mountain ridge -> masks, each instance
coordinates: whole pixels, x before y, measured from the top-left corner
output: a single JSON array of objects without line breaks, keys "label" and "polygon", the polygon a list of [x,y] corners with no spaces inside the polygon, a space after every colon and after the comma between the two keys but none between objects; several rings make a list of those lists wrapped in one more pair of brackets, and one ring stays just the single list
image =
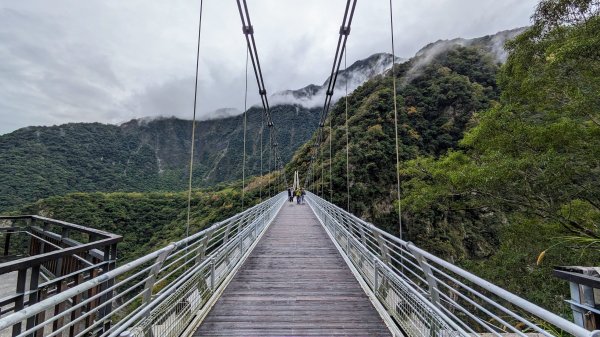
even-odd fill
[{"label": "mountain ridge", "polygon": [[[133,119],[119,125],[96,123],[72,123],[55,126],[30,126],[0,136],[0,161],[7,163],[0,168],[0,211],[52,195],[74,192],[147,191],[163,191],[182,190],[186,188],[191,146],[191,121],[175,117],[156,116]],[[194,187],[205,187],[240,179],[243,153],[243,115],[232,115],[197,122],[196,149],[194,160]],[[280,151],[284,162],[288,162],[296,151],[309,139],[317,127],[320,110],[320,106],[309,108],[302,104],[283,104],[273,100],[271,111],[278,129]],[[248,111],[246,176],[260,175],[269,171],[269,156],[268,137],[266,132],[260,147],[260,136],[262,107],[253,106]],[[348,84],[359,88],[369,81],[382,76],[391,62],[391,54],[380,53],[354,63],[346,71],[341,73],[337,87]],[[292,95],[320,102],[318,95],[323,86],[309,85],[298,91],[289,91]],[[496,35],[508,36],[503,32],[477,40],[478,48],[489,51]],[[422,62],[422,56],[416,56],[409,62],[399,63],[400,69]],[[261,169],[261,147],[264,161]],[[224,115],[232,111],[228,109],[223,110]],[[452,44],[448,49],[461,44]]]}]

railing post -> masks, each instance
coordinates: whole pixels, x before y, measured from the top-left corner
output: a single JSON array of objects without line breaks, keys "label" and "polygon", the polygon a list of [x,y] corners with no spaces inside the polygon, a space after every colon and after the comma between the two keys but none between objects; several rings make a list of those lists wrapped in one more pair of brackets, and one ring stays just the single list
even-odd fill
[{"label": "railing post", "polygon": [[388,248],[383,238],[379,232],[377,231],[373,231],[373,235],[378,243],[380,251],[380,259],[388,265],[390,265],[391,260]]},{"label": "railing post", "polygon": [[[22,310],[24,306],[24,296],[26,284],[27,269],[26,268],[22,269],[19,269],[18,272],[16,292],[18,296],[15,301],[15,306],[14,311],[16,312]],[[12,337],[19,335],[21,331],[21,324],[20,322],[12,326]]]},{"label": "railing post", "polygon": [[264,218],[262,221],[256,221],[252,223],[254,223],[253,226],[252,231],[253,229],[253,238],[255,241],[258,235],[257,228],[259,223],[260,223],[264,222]]},{"label": "railing post", "polygon": [[215,289],[215,265],[214,258],[211,258],[210,263],[211,270],[210,275],[211,289],[214,293]]},{"label": "railing post", "polygon": [[349,257],[350,253],[350,249],[349,251],[350,248],[349,246],[350,240],[350,236],[349,232],[346,232],[346,253]]},{"label": "railing post", "polygon": [[[581,303],[581,297],[579,284],[573,282],[569,282],[571,300],[576,303]],[[584,313],[578,308],[574,305],[571,305],[574,323],[578,325],[583,327],[585,326]]]},{"label": "railing post", "polygon": [[362,245],[363,244],[366,248],[367,244],[366,239],[366,235],[362,224],[359,224],[359,230],[361,238]]},{"label": "railing post", "polygon": [[[62,301],[55,306],[54,311],[54,316],[57,316],[65,310],[66,302],[67,301]],[[55,331],[63,327],[64,323],[64,315],[57,320],[53,322],[52,332],[53,331]],[[68,288],[68,280],[63,280],[57,284],[57,293],[60,293],[64,291]],[[57,336],[58,337],[62,337],[64,333],[60,332]]]},{"label": "railing post", "polygon": [[213,231],[214,233],[214,227],[213,229],[209,229],[208,231],[202,239],[202,241],[199,247],[198,248],[198,253],[196,256],[196,264],[198,264],[205,259],[208,247],[209,242],[212,237]]},{"label": "railing post", "polygon": [[32,247],[34,238],[30,235],[32,230],[31,231],[32,223],[36,220],[34,219],[29,218],[25,220],[25,230],[29,235],[29,240],[26,240],[27,244],[25,252],[26,255],[32,255]]},{"label": "railing post", "polygon": [[[32,267],[29,284],[29,292],[30,292],[28,300],[28,307],[38,302],[39,298],[39,289],[38,289],[40,274],[40,265],[36,265]],[[27,331],[35,326],[36,314],[27,319],[26,327]]]},{"label": "railing post", "polygon": [[[46,313],[44,310],[36,315],[32,316],[36,319],[35,323],[39,323],[45,321]],[[48,295],[47,294],[48,290],[47,288],[43,288],[39,290],[38,296],[38,300],[41,301],[45,299]],[[33,336],[38,337],[43,337],[44,335],[44,328],[43,326],[34,332]]]},{"label": "railing post", "polygon": [[165,260],[170,254],[173,250],[175,246],[171,246],[171,247],[160,254],[157,258],[156,263],[149,273],[150,275],[149,279],[146,281],[144,289],[143,303],[146,304],[150,303],[152,295],[152,289],[156,280],[158,274]]},{"label": "railing post", "polygon": [[378,260],[376,259],[373,260],[374,279],[374,292],[377,297],[379,285],[378,264]]},{"label": "railing post", "polygon": [[431,268],[427,263],[425,259],[421,253],[415,250],[411,249],[412,243],[408,243],[407,248],[413,255],[416,259],[424,273],[426,277],[428,284],[430,299],[433,304],[439,307],[440,304],[439,291],[436,279],[434,277]]},{"label": "railing post", "polygon": [[[69,327],[69,336],[74,336],[80,333],[81,329],[81,324],[74,324]],[[80,273],[75,276],[74,287],[83,282],[84,278],[84,273]],[[83,308],[79,308],[71,312],[71,321],[73,321],[81,315],[82,309]],[[75,305],[80,303],[82,299],[82,294],[80,293],[70,299],[74,306]]]},{"label": "railing post", "polygon": [[227,225],[223,235],[223,244],[226,244],[228,242],[230,230],[232,225],[230,221]]},{"label": "railing post", "polygon": [[[104,262],[105,264],[102,271],[103,274],[112,270],[116,267],[116,252],[117,248],[116,244],[112,245],[104,248]],[[112,310],[112,305],[108,304],[103,307],[100,311],[98,319],[100,320],[109,315]],[[113,292],[111,291],[101,297],[98,306],[111,301],[113,296]],[[110,278],[100,289],[102,291],[111,287],[114,285],[114,278]],[[111,324],[111,320],[107,319],[104,323],[104,331],[110,329]]]},{"label": "railing post", "polygon": [[[58,259],[54,273],[55,276],[58,277],[62,276],[63,262],[63,257],[59,258]],[[66,227],[62,227],[61,234],[61,241],[63,241],[65,237],[66,237],[68,233],[68,229]]]},{"label": "railing post", "polygon": [[10,243],[11,235],[13,231],[12,230],[8,230],[6,234],[5,240],[4,251],[4,256],[8,256],[10,247]]}]

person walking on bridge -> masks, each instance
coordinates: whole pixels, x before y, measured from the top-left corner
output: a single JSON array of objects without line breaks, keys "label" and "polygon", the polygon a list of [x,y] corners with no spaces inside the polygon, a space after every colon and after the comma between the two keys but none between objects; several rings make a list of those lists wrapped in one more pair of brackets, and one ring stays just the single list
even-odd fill
[{"label": "person walking on bridge", "polygon": [[304,188],[301,188],[301,204],[304,204],[306,192],[305,192]]},{"label": "person walking on bridge", "polygon": [[297,189],[296,189],[295,193],[297,204],[300,204],[301,202],[301,197],[302,199],[301,192],[300,188],[299,188]]},{"label": "person walking on bridge", "polygon": [[289,202],[293,202],[293,196],[292,189],[290,186],[287,191],[288,191],[288,198]]}]

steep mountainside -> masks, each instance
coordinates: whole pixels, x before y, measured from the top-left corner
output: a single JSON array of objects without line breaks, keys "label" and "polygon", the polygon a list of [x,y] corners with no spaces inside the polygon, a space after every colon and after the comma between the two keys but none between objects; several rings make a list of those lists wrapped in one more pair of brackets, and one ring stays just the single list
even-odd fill
[{"label": "steep mountainside", "polygon": [[[134,120],[118,126],[95,123],[88,124],[80,123],[49,127],[28,127],[0,137],[0,194],[0,211],[45,197],[73,192],[183,190],[187,185],[187,172],[189,165],[191,122],[175,118],[161,118],[153,120]],[[241,179],[241,170],[243,147],[243,116],[197,122],[196,154],[194,168],[195,186],[210,186],[221,182]],[[293,152],[310,137],[317,124],[319,110],[287,105],[279,105],[271,109],[278,126],[279,147],[284,160],[289,160]],[[252,108],[248,111],[247,138],[247,176],[260,174],[260,150],[261,108]],[[269,162],[268,131],[265,126],[263,150],[264,163],[262,172],[268,172]]]},{"label": "steep mountainside", "polygon": [[[133,120],[118,126],[93,123],[87,124],[79,123],[48,127],[28,127],[0,136],[0,193],[0,211],[50,196],[72,192],[115,191],[141,191],[180,190],[186,187],[192,122],[175,118]],[[197,149],[194,166],[195,186],[208,186],[241,178],[241,164],[243,148],[243,120],[241,115],[198,122]],[[278,127],[278,145],[284,161],[288,161],[296,149],[307,141],[316,127],[324,86],[311,85],[299,90],[282,92],[272,96],[272,112]],[[339,74],[335,97],[342,96],[346,83],[350,92],[367,80],[386,71],[391,66],[391,54],[376,54],[366,59],[357,61]],[[247,158],[248,176],[260,174],[260,140],[261,110],[252,107],[248,112]],[[432,46],[443,44],[443,48],[435,48],[435,53],[425,52],[430,46],[421,51],[417,59],[424,60],[449,46],[475,44],[486,50],[496,50],[494,46],[511,34],[504,32],[493,36],[472,40],[459,40],[436,42]],[[263,173],[269,170],[268,136],[265,131],[263,150]],[[493,83],[482,83],[485,90],[493,90]],[[465,123],[461,116],[451,118],[459,124]],[[454,111],[448,110],[445,114],[454,115]],[[415,72],[420,72],[420,67],[413,67]],[[219,115],[232,113],[224,110]],[[415,127],[427,128],[427,124]],[[444,143],[448,139],[437,139]]]},{"label": "steep mountainside", "polygon": [[[436,254],[461,265],[505,288],[553,311],[568,314],[569,308],[562,300],[569,294],[568,283],[552,277],[552,267],[559,265],[596,266],[600,255],[600,186],[598,178],[600,163],[599,35],[600,18],[596,7],[583,6],[560,10],[567,3],[547,1],[551,8],[536,14],[536,24],[508,43],[507,62],[499,68],[496,64],[498,55],[489,47],[493,37],[479,39],[479,43],[465,44],[463,40],[441,41],[427,47],[398,69],[398,113],[402,218],[404,238]],[[389,75],[368,82],[348,96],[350,211],[393,233],[398,233],[392,82]],[[330,116],[333,136],[325,130],[325,140],[319,151],[312,189],[330,199],[330,180],[333,186],[333,202],[346,209],[346,165],[344,105],[338,103]],[[286,169],[307,172],[310,145],[305,145]],[[332,164],[329,160],[329,140],[332,144]],[[334,174],[328,175],[330,163]]]},{"label": "steep mountainside", "polygon": [[[0,211],[49,196],[72,192],[115,191],[138,191],[183,190],[187,185],[191,131],[191,121],[174,118],[142,119],[131,121],[118,126],[95,123],[76,123],[50,127],[28,127],[0,136],[0,161],[7,164],[0,166]],[[243,115],[238,115],[197,122],[197,132],[196,155],[194,165],[195,186],[205,187],[242,178],[241,165],[243,150]],[[272,96],[272,113],[278,128],[278,147],[284,161],[288,162],[293,152],[308,139],[317,126],[320,110],[315,104],[306,104],[302,99],[297,101],[284,99],[278,93]],[[340,83],[348,81],[353,88],[385,70],[391,58],[383,54],[377,54],[364,60],[357,61],[340,75]],[[248,110],[247,141],[247,176],[261,174],[260,155],[261,108],[254,107]],[[268,128],[265,126],[263,149],[263,173],[269,170]],[[303,92],[310,98],[323,89],[322,86],[310,86],[298,92],[290,92],[293,97],[301,97]],[[215,116],[227,116],[232,114],[231,109],[222,109],[215,112]]]},{"label": "steep mountainside", "polygon": [[[385,53],[377,53],[365,59],[357,61],[351,65],[346,69],[341,69],[338,75],[334,92],[334,102],[345,94],[346,86],[349,92],[351,92],[368,80],[383,73],[391,68],[392,62],[392,55]],[[322,105],[325,97],[329,78],[321,85],[312,84],[300,89],[280,91],[271,96],[271,100],[276,104],[280,103],[289,104],[298,104],[308,107],[314,107]],[[396,63],[401,63],[406,61],[396,56]]]},{"label": "steep mountainside", "polygon": [[[422,66],[423,54],[398,67],[398,83],[402,83],[398,90],[400,153],[402,162],[424,155],[437,157],[450,149],[456,148],[466,129],[472,123],[475,112],[491,107],[499,95],[495,80],[498,67],[494,56],[480,48],[453,45],[440,52]],[[397,214],[393,205],[396,194],[396,160],[391,76],[387,75],[372,80],[355,90],[348,98],[350,210],[365,219],[369,220],[393,233],[397,233]],[[405,228],[405,234],[417,243],[440,255],[457,257],[470,256],[482,257],[490,254],[494,248],[494,225],[480,219],[486,215],[476,211],[468,216],[458,219],[444,219],[446,226],[440,226],[437,214],[417,219],[405,218],[407,222],[419,221],[419,226]],[[346,191],[346,157],[345,104],[337,104],[329,115],[333,130],[332,147],[332,181],[333,191]],[[315,171],[316,184],[311,188],[329,196],[329,147],[330,135],[326,126],[324,142],[320,148]],[[294,157],[287,169],[307,172],[310,145],[305,145]],[[346,207],[346,193],[334,193],[333,202]]]}]

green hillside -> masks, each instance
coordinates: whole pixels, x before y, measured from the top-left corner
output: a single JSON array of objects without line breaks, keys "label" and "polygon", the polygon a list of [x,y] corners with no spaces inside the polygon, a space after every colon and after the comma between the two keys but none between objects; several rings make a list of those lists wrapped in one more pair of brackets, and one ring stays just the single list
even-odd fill
[{"label": "green hillside", "polygon": [[[403,162],[422,156],[436,157],[450,149],[456,148],[476,112],[490,107],[499,96],[495,81],[498,66],[489,54],[475,47],[453,47],[439,54],[428,64],[418,69],[413,66],[419,63],[419,57],[399,66],[399,83],[403,83],[398,92],[399,114],[400,155]],[[349,127],[350,203],[351,211],[393,233],[397,233],[397,214],[392,203],[396,195],[396,166],[392,95],[392,83],[389,75],[366,83],[349,96],[348,123]],[[333,131],[332,145],[334,202],[345,207],[346,203],[346,192],[346,179],[345,104],[337,104],[330,114]],[[326,127],[326,136],[316,166],[316,189],[329,195],[329,133]],[[424,233],[420,228],[417,233],[423,237],[419,242],[444,255],[458,255],[454,250],[461,251],[460,255],[480,253],[464,249],[463,238],[450,242],[452,252],[429,240],[438,240],[441,234],[432,228]],[[304,146],[294,158],[288,169],[306,172],[308,163],[308,146]],[[476,240],[481,241],[482,230],[473,232]],[[427,222],[434,224],[434,219],[423,219],[423,225]],[[417,75],[408,82],[408,77],[416,71]],[[405,214],[405,221],[412,222],[409,214]],[[409,229],[409,236],[416,238],[416,234]],[[469,221],[477,223],[478,214]]]},{"label": "green hillside", "polygon": [[[47,127],[28,127],[0,136],[0,191],[0,212],[46,197],[74,192],[153,191],[177,191],[186,189],[190,154],[191,121],[172,118],[163,118],[149,121],[134,120],[119,126],[94,123],[78,123]],[[240,179],[243,149],[243,116],[225,118],[198,122],[194,171],[194,186],[204,187]],[[278,131],[279,150],[284,161],[289,160],[293,152],[310,137],[318,122],[318,111],[290,105],[280,105],[272,108],[273,117],[279,126]],[[260,134],[262,109],[252,108],[248,111],[247,160],[247,176],[260,174]],[[268,172],[269,162],[268,131],[265,126],[263,151],[264,163],[263,172]]]},{"label": "green hillside", "polygon": [[[38,214],[103,230],[123,236],[123,241],[118,247],[120,264],[142,256],[153,250],[183,238],[185,234],[187,215],[188,192],[148,192],[144,193],[132,192],[128,193],[122,192],[105,193],[95,192],[93,193],[72,193],[62,196],[56,196],[43,199],[20,210],[22,214]],[[190,233],[196,233],[207,226],[230,217],[242,211],[240,184],[233,184],[229,187],[212,190],[195,190],[192,195]],[[246,191],[244,209],[259,202],[257,181],[252,189]]]},{"label": "green hillside", "polygon": [[[508,44],[509,56],[507,63],[499,68],[491,62],[484,50],[476,46],[446,49],[422,67],[419,57],[399,67],[398,93],[403,233],[405,238],[447,259],[458,263],[499,285],[554,311],[569,312],[562,299],[569,294],[568,283],[551,277],[552,265],[597,265],[600,255],[598,251],[600,212],[600,68],[600,18],[588,6],[563,8],[559,5],[539,8],[533,27]],[[350,211],[393,233],[398,233],[397,217],[393,106],[391,77],[387,76],[366,83],[349,97],[350,185]],[[332,111],[330,121],[334,129],[332,141],[333,201],[346,209],[346,177],[344,105],[339,103]],[[312,189],[329,198],[329,135],[325,127],[325,140],[320,149],[315,171],[316,182]],[[306,172],[309,159],[309,146],[303,146],[286,170]],[[538,257],[544,251],[543,259]]]}]

